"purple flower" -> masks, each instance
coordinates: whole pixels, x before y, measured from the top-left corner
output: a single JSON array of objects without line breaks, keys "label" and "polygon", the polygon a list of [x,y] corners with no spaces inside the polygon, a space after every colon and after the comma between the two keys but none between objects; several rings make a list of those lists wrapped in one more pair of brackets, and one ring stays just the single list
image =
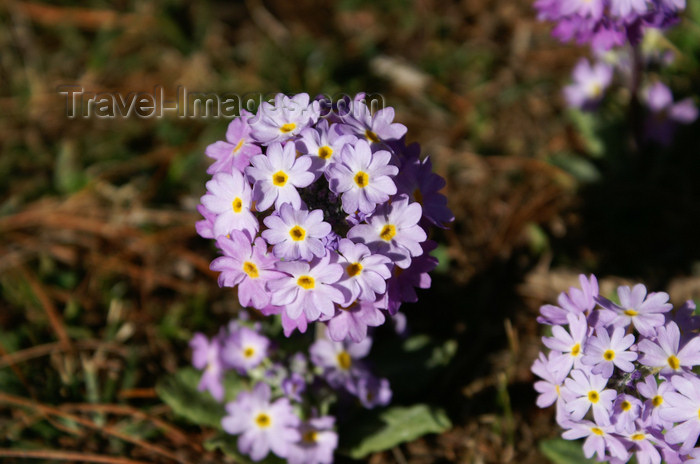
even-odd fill
[{"label": "purple flower", "polygon": [[269,244],[274,246],[272,251],[276,257],[288,260],[295,260],[300,258],[304,260],[311,260],[314,256],[321,257],[327,252],[320,240],[331,232],[331,225],[323,221],[323,211],[319,210],[309,211],[302,209],[295,209],[290,203],[284,203],[279,210],[279,215],[270,215],[263,220],[268,229],[262,232],[262,236]]},{"label": "purple flower", "polygon": [[647,288],[642,284],[637,284],[631,289],[627,286],[618,286],[618,294],[620,305],[614,303],[601,296],[597,298],[598,303],[608,310],[613,312],[615,316],[612,320],[612,324],[616,327],[625,327],[632,323],[637,331],[644,336],[651,337],[655,335],[655,328],[664,324],[665,319],[663,313],[672,310],[672,305],[667,303],[669,297],[667,293],[661,292],[655,292],[647,294]]},{"label": "purple flower", "polygon": [[408,203],[408,198],[405,194],[395,197],[391,204],[385,204],[378,207],[375,214],[368,218],[368,224],[360,224],[351,228],[347,235],[348,238],[364,243],[373,251],[386,255],[393,260],[396,265],[405,269],[411,264],[411,257],[419,256],[424,253],[420,243],[427,239],[426,233],[418,224],[422,214],[422,209],[419,203]]},{"label": "purple flower", "polygon": [[645,398],[647,399],[644,404],[644,409],[642,413],[642,419],[647,422],[653,427],[658,428],[670,428],[672,424],[660,418],[659,412],[668,406],[665,400],[665,395],[670,391],[675,391],[670,382],[664,381],[657,383],[656,377],[652,375],[647,375],[643,381],[636,384],[637,391]]},{"label": "purple flower", "polygon": [[261,147],[254,143],[250,137],[250,127],[246,119],[253,115],[242,109],[240,117],[234,119],[229,125],[226,134],[227,141],[218,141],[208,146],[205,151],[206,155],[217,160],[207,169],[207,173],[212,174],[219,172],[231,173],[234,170],[242,172],[248,165],[251,157],[261,153]]},{"label": "purple flower", "polygon": [[201,199],[202,204],[210,211],[217,215],[214,221],[213,233],[215,237],[228,235],[234,230],[242,230],[252,239],[257,233],[259,225],[257,220],[250,210],[251,206],[251,187],[241,173],[236,170],[230,173],[218,172],[206,185],[208,192]]},{"label": "purple flower", "polygon": [[387,309],[390,315],[395,316],[398,310],[403,302],[412,303],[418,301],[418,297],[415,288],[428,289],[431,284],[431,276],[427,273],[431,271],[438,265],[438,259],[428,254],[437,247],[437,243],[431,240],[427,240],[421,243],[423,250],[423,254],[412,260],[410,265],[406,270],[394,265],[391,278],[387,282],[387,291],[378,303],[378,307]]},{"label": "purple flower", "polygon": [[227,433],[235,435],[240,434],[238,441],[238,448],[242,453],[247,454],[255,461],[261,460],[271,451],[279,457],[286,457],[292,444],[300,440],[300,435],[297,429],[300,422],[287,398],[281,398],[272,403],[270,387],[262,382],[255,385],[252,391],[244,391],[239,394],[234,402],[229,402],[226,406],[227,415],[222,419],[222,427]]},{"label": "purple flower", "polygon": [[341,256],[340,263],[345,271],[343,280],[338,283],[344,286],[351,292],[351,301],[358,300],[375,302],[377,294],[384,294],[386,290],[386,280],[391,277],[391,262],[389,258],[380,254],[372,254],[368,247],[360,243],[356,244],[348,239],[341,239],[338,248]]},{"label": "purple flower", "polygon": [[323,416],[310,419],[300,424],[298,429],[301,439],[291,446],[287,457],[289,464],[332,464],[334,451],[337,447],[338,443],[338,434],[332,430],[336,419],[331,416]]},{"label": "purple flower", "polygon": [[568,294],[563,292],[559,295],[558,300],[559,306],[549,305],[543,305],[540,309],[541,316],[537,318],[537,323],[552,325],[562,325],[568,323],[567,316],[570,313],[574,314],[583,313],[590,314],[596,304],[596,298],[599,294],[598,283],[596,278],[593,274],[588,278],[582,274],[578,276],[582,288],[570,287]]},{"label": "purple flower", "polygon": [[354,394],[358,391],[355,379],[366,372],[357,362],[368,354],[372,344],[371,338],[367,337],[361,343],[356,343],[347,341],[343,342],[335,342],[324,339],[318,339],[309,349],[311,360],[315,365],[323,369],[323,374],[330,385],[334,388],[344,388]]},{"label": "purple flower", "polygon": [[661,456],[655,445],[657,438],[650,434],[643,427],[638,427],[626,434],[626,438],[632,445],[629,451],[635,454],[637,464],[661,464]]},{"label": "purple flower", "polygon": [[550,406],[556,402],[558,410],[562,402],[562,389],[564,381],[568,374],[568,371],[560,369],[561,364],[556,362],[556,358],[563,356],[556,351],[552,351],[546,356],[540,352],[538,359],[536,359],[531,367],[531,371],[543,380],[535,382],[534,387],[539,394],[536,403],[538,407],[543,408]]},{"label": "purple flower", "polygon": [[253,196],[258,211],[264,211],[274,204],[278,210],[283,203],[289,203],[296,209],[301,208],[301,199],[296,189],[310,185],[314,179],[314,174],[309,171],[311,160],[308,156],[296,158],[294,143],[287,143],[284,147],[278,143],[274,143],[267,148],[266,154],[257,155],[251,159],[252,166],[247,167],[245,172],[254,181]]},{"label": "purple flower", "polygon": [[331,263],[331,254],[327,254],[322,259],[316,259],[310,263],[304,262],[280,262],[276,265],[278,270],[285,273],[284,277],[268,282],[268,289],[272,292],[271,303],[278,306],[285,306],[284,311],[290,319],[298,319],[303,312],[309,322],[317,320],[322,316],[327,320],[335,314],[335,303],[341,303],[347,300],[347,294],[343,293],[343,289],[334,285],[343,274],[342,266],[336,263]]},{"label": "purple flower", "polygon": [[665,374],[679,373],[683,371],[689,372],[692,366],[700,365],[700,337],[697,336],[691,339],[683,348],[679,350],[680,338],[680,331],[677,325],[673,322],[669,322],[666,326],[658,327],[656,332],[657,336],[656,343],[649,340],[644,340],[639,343],[639,350],[644,354],[639,361],[645,365],[650,367],[661,368],[660,373]]},{"label": "purple flower", "polygon": [[363,406],[368,409],[372,409],[378,406],[387,406],[391,401],[392,393],[388,379],[382,378],[377,378],[369,374],[360,377],[357,381],[357,390],[356,394]]},{"label": "purple flower", "polygon": [[369,144],[363,140],[359,140],[353,145],[345,145],[340,153],[340,159],[328,167],[327,174],[331,191],[341,196],[343,210],[349,215],[358,210],[363,213],[369,213],[373,212],[377,204],[386,202],[397,190],[392,177],[398,173],[398,167],[389,164],[392,155],[387,151],[382,150],[372,153]]},{"label": "purple flower", "polygon": [[282,390],[287,397],[295,401],[300,402],[302,401],[301,395],[306,389],[306,382],[301,374],[297,372],[293,372],[290,376],[284,379],[281,385]]},{"label": "purple flower", "polygon": [[335,316],[328,320],[328,334],[331,339],[339,342],[343,341],[347,338],[355,342],[360,342],[367,337],[367,327],[378,327],[385,322],[385,317],[381,310],[379,310],[374,301],[355,301],[347,307],[340,307]]},{"label": "purple flower", "polygon": [[267,357],[270,343],[268,339],[255,331],[247,327],[242,327],[232,332],[223,342],[223,348],[221,352],[221,359],[230,367],[237,370],[241,375],[256,367]]},{"label": "purple flower", "polygon": [[301,132],[301,137],[296,143],[296,148],[301,154],[305,154],[311,156],[313,161],[312,165],[319,174],[325,172],[332,162],[336,161],[339,158],[341,150],[345,145],[352,144],[358,139],[352,135],[344,135],[334,130],[329,130],[329,125],[328,121],[324,119],[319,122],[315,127],[308,128]]},{"label": "purple flower", "polygon": [[210,239],[215,238],[214,231],[214,222],[216,219],[216,214],[210,211],[203,205],[197,205],[197,210],[205,219],[196,222],[195,227],[197,232],[202,238],[206,238]]},{"label": "purple flower", "polygon": [[640,400],[633,396],[625,394],[621,394],[616,399],[613,405],[612,417],[612,421],[618,433],[630,433],[636,428],[635,421],[641,416],[642,404]]},{"label": "purple flower", "polygon": [[595,421],[600,424],[606,424],[610,423],[610,414],[612,410],[612,405],[617,395],[615,391],[610,389],[605,389],[607,383],[607,379],[599,375],[587,373],[579,369],[571,371],[571,377],[565,380],[565,385],[572,396],[571,401],[567,401],[566,406],[573,420],[579,421],[583,418],[588,410],[592,409]]},{"label": "purple flower", "polygon": [[568,373],[573,366],[578,367],[584,353],[585,342],[587,338],[588,328],[588,324],[583,314],[574,315],[570,313],[567,318],[569,323],[569,333],[562,326],[552,326],[552,333],[553,337],[543,337],[542,342],[550,349],[555,350],[566,355],[558,359],[557,363],[557,368]]},{"label": "purple flower", "polygon": [[251,128],[251,134],[253,138],[264,145],[269,145],[276,142],[282,142],[294,137],[307,127],[316,123],[320,115],[320,104],[316,101],[311,102],[307,93],[300,93],[291,98],[283,94],[276,94],[274,101],[274,105],[268,102],[262,102],[257,114],[249,120]]},{"label": "purple flower", "polygon": [[672,94],[669,88],[660,82],[657,82],[648,89],[646,96],[646,102],[652,114],[647,119],[645,126],[645,137],[658,142],[663,145],[669,145],[672,141],[676,128],[678,124],[689,124],[696,120],[698,115],[698,111],[691,98],[687,98],[674,104]]},{"label": "purple flower", "polygon": [[606,461],[606,449],[614,457],[620,459],[622,463],[628,461],[629,455],[625,447],[619,439],[614,436],[614,427],[611,425],[596,423],[587,420],[579,422],[572,422],[568,425],[568,429],[561,436],[568,440],[573,440],[586,437],[583,447],[584,455],[590,459],[595,453],[599,461]]},{"label": "purple flower", "polygon": [[218,402],[224,399],[223,377],[224,369],[220,357],[220,353],[221,347],[219,339],[216,337],[210,342],[206,336],[200,333],[196,333],[189,344],[193,351],[192,356],[192,360],[194,367],[204,372],[197,387],[198,391],[208,391]]},{"label": "purple flower", "polygon": [[222,251],[224,255],[215,259],[210,266],[212,270],[221,272],[219,279],[219,286],[234,287],[238,284],[238,296],[240,304],[245,307],[250,306],[261,309],[270,303],[270,295],[266,288],[266,283],[272,279],[281,278],[283,274],[275,270],[275,265],[278,261],[275,257],[267,253],[267,245],[261,237],[256,238],[252,247],[250,241],[241,231],[232,231],[231,238],[221,237],[217,240],[217,245]]},{"label": "purple flower", "polygon": [[617,327],[613,332],[611,337],[606,328],[600,327],[596,329],[596,336],[589,339],[586,348],[586,353],[582,359],[582,363],[593,366],[592,371],[595,374],[600,374],[607,379],[611,377],[615,366],[625,372],[632,372],[635,368],[631,361],[637,360],[638,354],[627,350],[635,341],[634,335],[630,334],[625,335],[625,329],[622,327]]},{"label": "purple flower", "polygon": [[370,143],[377,144],[389,140],[397,140],[404,136],[407,131],[406,126],[398,123],[392,123],[395,115],[393,108],[388,107],[378,111],[372,116],[371,111],[362,100],[356,99],[350,103],[349,111],[346,114],[340,115],[341,124],[338,125],[338,130],[345,134],[352,134],[360,138],[366,139]]},{"label": "purple flower", "polygon": [[660,411],[660,417],[667,421],[677,423],[672,429],[668,430],[664,436],[666,442],[672,444],[683,443],[680,449],[681,453],[687,453],[694,447],[700,434],[700,378],[693,376],[687,376],[676,375],[671,378],[671,383],[678,392],[668,392],[665,396],[668,407]]},{"label": "purple flower", "polygon": [[602,62],[596,63],[592,66],[587,59],[582,58],[578,63],[574,69],[573,74],[574,83],[564,88],[564,94],[567,101],[570,106],[583,109],[590,110],[595,108],[604,96],[604,92],[611,83],[613,75],[613,71],[612,67]]},{"label": "purple flower", "polygon": [[647,0],[610,0],[610,9],[612,14],[621,18],[626,18],[634,14],[637,15],[643,14],[647,12]]},{"label": "purple flower", "polygon": [[439,192],[446,186],[445,179],[432,171],[432,163],[428,156],[422,162],[416,157],[403,165],[395,181],[399,193],[405,193],[409,195],[410,200],[417,202],[422,206],[423,218],[429,223],[446,229],[448,223],[454,221],[454,216],[447,206],[447,198]]}]

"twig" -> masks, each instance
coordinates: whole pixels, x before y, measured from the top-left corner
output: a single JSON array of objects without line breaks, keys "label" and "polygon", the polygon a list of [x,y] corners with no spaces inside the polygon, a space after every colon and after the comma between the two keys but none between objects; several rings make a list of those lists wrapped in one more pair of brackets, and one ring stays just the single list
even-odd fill
[{"label": "twig", "polygon": [[116,457],[68,451],[52,450],[32,450],[10,449],[0,449],[0,457],[12,457],[30,459],[42,459],[66,461],[74,461],[105,464],[150,464],[143,461],[136,461],[131,459],[120,457]]},{"label": "twig", "polygon": [[[26,349],[17,351],[0,356],[0,369],[51,354],[62,350],[63,348],[60,342],[56,342],[34,346]],[[128,354],[127,349],[122,346],[116,344],[108,343],[98,340],[81,340],[74,343],[75,347],[80,350],[91,349],[100,349],[123,356]]]}]

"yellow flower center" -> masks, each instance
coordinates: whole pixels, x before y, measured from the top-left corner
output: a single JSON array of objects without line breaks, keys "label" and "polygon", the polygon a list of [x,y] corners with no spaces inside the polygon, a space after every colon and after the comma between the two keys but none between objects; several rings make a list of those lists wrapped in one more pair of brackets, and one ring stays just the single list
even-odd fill
[{"label": "yellow flower center", "polygon": [[296,128],[296,124],[294,123],[286,123],[280,127],[280,132],[284,133],[288,133],[292,131]]},{"label": "yellow flower center", "polygon": [[643,433],[636,433],[632,435],[631,436],[630,438],[635,441],[639,441],[644,439],[645,438],[645,434]]},{"label": "yellow flower center", "polygon": [[595,434],[601,436],[605,435],[604,434],[604,431],[601,429],[597,427],[594,427],[590,430]]},{"label": "yellow flower center", "polygon": [[231,154],[235,156],[239,150],[240,150],[244,143],[244,139],[241,139],[238,143],[233,149]]},{"label": "yellow flower center", "polygon": [[610,361],[614,359],[615,357],[615,352],[612,350],[608,349],[603,353],[603,357],[606,361]]},{"label": "yellow flower center", "polygon": [[242,200],[238,197],[236,197],[232,202],[232,208],[235,213],[240,213],[242,209]]},{"label": "yellow flower center", "polygon": [[246,347],[243,353],[244,357],[247,358],[251,358],[255,353],[255,352],[254,348],[250,347]]},{"label": "yellow flower center", "polygon": [[305,230],[301,227],[297,225],[297,226],[292,227],[289,232],[289,234],[294,241],[303,241],[305,238]]},{"label": "yellow flower center", "polygon": [[351,367],[352,363],[352,359],[348,352],[344,351],[341,351],[337,356],[338,365],[342,368],[342,369],[347,370]]},{"label": "yellow flower center", "polygon": [[589,391],[588,394],[588,398],[591,403],[597,403],[599,400],[599,395],[597,391]]},{"label": "yellow flower center", "polygon": [[318,434],[315,430],[311,430],[304,432],[302,435],[302,440],[306,443],[316,443],[318,438]]},{"label": "yellow flower center", "polygon": [[249,277],[254,279],[259,277],[259,272],[257,267],[253,262],[247,261],[243,263],[243,269],[244,271]]},{"label": "yellow flower center", "polygon": [[633,317],[634,316],[638,315],[638,312],[635,310],[630,308],[624,311],[624,313],[625,315]]},{"label": "yellow flower center", "polygon": [[581,346],[579,342],[572,347],[570,354],[575,357],[579,355],[581,351]]},{"label": "yellow flower center", "polygon": [[378,143],[381,141],[380,140],[377,135],[377,134],[372,131],[368,129],[365,131],[365,135],[367,139],[374,143]]},{"label": "yellow flower center", "polygon": [[679,359],[676,356],[672,355],[668,357],[667,361],[669,365],[672,369],[676,370],[680,367],[680,363]]},{"label": "yellow flower center", "polygon": [[319,158],[326,160],[330,158],[331,157],[333,153],[333,149],[328,146],[324,146],[319,148],[318,153]]},{"label": "yellow flower center", "polygon": [[358,187],[363,188],[367,186],[369,182],[369,178],[368,174],[362,171],[359,171],[354,177],[355,182]]},{"label": "yellow flower center", "polygon": [[256,416],[255,421],[256,425],[261,428],[266,428],[270,426],[271,424],[271,419],[269,415],[265,413],[260,413]]},{"label": "yellow flower center", "polygon": [[622,411],[626,411],[630,410],[632,405],[631,404],[629,401],[626,400],[621,403],[621,409]]},{"label": "yellow flower center", "polygon": [[663,402],[664,401],[662,396],[658,395],[657,395],[652,398],[652,404],[655,408],[656,407],[660,406]]},{"label": "yellow flower center", "polygon": [[395,226],[390,224],[385,224],[379,234],[382,239],[386,241],[390,241],[396,234],[396,230]]},{"label": "yellow flower center", "polygon": [[353,277],[360,274],[363,268],[363,266],[358,262],[349,265],[346,269],[347,274],[351,277]]},{"label": "yellow flower center", "polygon": [[288,179],[288,175],[284,172],[282,171],[278,171],[272,175],[272,181],[275,186],[282,187],[285,185]]},{"label": "yellow flower center", "polygon": [[306,275],[302,276],[300,276],[297,281],[297,284],[301,287],[307,290],[312,289],[315,287],[315,280],[312,276]]}]

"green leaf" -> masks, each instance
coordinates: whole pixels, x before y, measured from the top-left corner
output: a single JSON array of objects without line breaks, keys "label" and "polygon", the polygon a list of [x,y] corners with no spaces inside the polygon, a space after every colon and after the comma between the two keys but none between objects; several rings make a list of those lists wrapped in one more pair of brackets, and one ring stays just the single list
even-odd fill
[{"label": "green leaf", "polygon": [[441,433],[451,428],[452,424],[443,410],[436,409],[424,404],[419,404],[408,407],[392,407],[374,415],[374,417],[361,416],[351,423],[346,425],[338,434],[345,442],[342,447],[349,456],[355,459],[360,459],[371,453],[390,449],[404,442],[411,441],[429,433]]},{"label": "green leaf", "polygon": [[540,451],[554,464],[587,464],[596,462],[592,459],[588,459],[583,455],[582,444],[580,441],[574,441],[559,438],[542,441],[539,444]]},{"label": "green leaf", "polygon": [[[221,420],[225,414],[224,403],[219,403],[207,392],[201,392],[196,389],[202,373],[194,368],[189,367],[182,369],[158,382],[156,386],[156,392],[163,401],[170,406],[175,413],[199,425],[221,428]],[[244,386],[240,379],[232,373],[228,374],[224,382],[226,400],[233,399]]]}]

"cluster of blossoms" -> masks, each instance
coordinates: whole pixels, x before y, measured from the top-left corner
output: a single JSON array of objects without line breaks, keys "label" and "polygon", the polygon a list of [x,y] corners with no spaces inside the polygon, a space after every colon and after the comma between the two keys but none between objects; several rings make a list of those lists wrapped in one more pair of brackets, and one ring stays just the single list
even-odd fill
[{"label": "cluster of blossoms", "polygon": [[639,464],[680,463],[700,463],[700,448],[695,448],[700,432],[700,378],[691,369],[700,363],[700,336],[695,332],[700,326],[700,317],[694,314],[695,306],[691,300],[675,310],[669,302],[669,295],[662,292],[648,293],[644,285],[638,284],[633,287],[621,286],[617,292],[619,304],[600,296],[596,277],[580,275],[581,288],[573,288],[559,296],[558,305],[541,306],[538,322],[551,326],[551,337],[543,337],[543,342],[550,350],[548,354],[540,353],[531,370],[542,379],[534,384],[540,394],[536,402],[540,408],[556,404],[556,421],[565,430],[562,435],[566,439],[586,438],[583,447],[586,456],[613,463],[625,463],[634,455]]},{"label": "cluster of blossoms", "polygon": [[223,401],[225,397],[224,379],[228,372],[237,376],[238,382],[250,386],[238,393],[234,400],[225,405],[226,414],[222,420],[221,426],[225,432],[238,436],[238,450],[256,461],[264,459],[270,452],[292,464],[331,464],[338,441],[338,435],[335,430],[336,417],[318,412],[327,409],[334,402],[359,403],[368,409],[389,404],[392,395],[388,380],[374,376],[363,360],[371,348],[372,340],[368,337],[359,343],[337,342],[322,338],[311,344],[308,354],[300,352],[287,356],[274,348],[271,340],[261,333],[260,325],[240,320],[232,322],[211,339],[202,334],[196,334],[191,341],[194,367],[203,371],[198,390],[209,392],[216,400]]},{"label": "cluster of blossoms", "polygon": [[[644,138],[666,145],[671,144],[677,124],[690,124],[698,117],[697,109],[690,98],[675,103],[671,90],[657,79],[642,87],[642,71],[651,66],[662,67],[671,64],[674,58],[671,52],[657,53],[655,45],[662,30],[677,23],[679,15],[685,8],[685,0],[537,0],[535,4],[539,19],[556,22],[553,35],[563,41],[575,40],[579,43],[590,43],[594,57],[593,63],[583,57],[577,64],[572,73],[573,82],[564,89],[564,97],[571,107],[591,111],[599,107],[616,73],[629,88],[634,98],[638,98],[646,106],[648,113],[643,129]],[[642,40],[650,46],[640,47]]]},{"label": "cluster of blossoms", "polygon": [[348,339],[359,342],[366,338],[367,328],[382,325],[387,314],[394,316],[402,303],[417,301],[415,289],[430,287],[429,273],[438,262],[428,254],[437,245],[426,235],[431,226],[443,227],[454,219],[440,191],[446,182],[433,172],[429,158],[421,159],[418,144],[405,146],[406,126],[393,122],[394,110],[389,106],[372,114],[362,95],[332,103],[324,99],[311,100],[306,93],[290,97],[278,93],[273,102],[263,102],[255,115],[244,111],[230,123],[225,140],[209,145],[205,153],[216,161],[207,170],[212,176],[198,209],[205,219],[196,224],[199,235],[215,239],[222,255],[212,262],[211,268],[220,272],[219,285],[237,288],[240,305],[255,308],[266,315],[280,314],[286,336],[296,329],[304,333],[311,321],[326,322],[330,339],[339,342]]}]

